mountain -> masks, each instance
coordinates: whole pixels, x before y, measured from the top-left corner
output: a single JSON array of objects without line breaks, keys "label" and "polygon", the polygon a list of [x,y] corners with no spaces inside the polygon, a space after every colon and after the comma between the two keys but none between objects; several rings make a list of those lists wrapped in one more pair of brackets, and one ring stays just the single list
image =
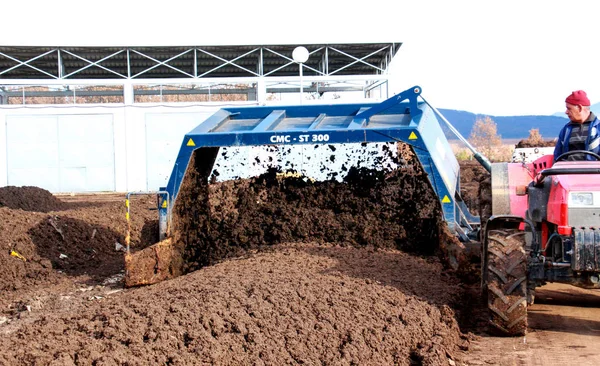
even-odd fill
[{"label": "mountain", "polygon": [[[553,115],[549,116],[534,115],[532,116],[488,116],[496,123],[498,134],[504,139],[523,139],[528,137],[530,129],[538,129],[541,136],[545,139],[552,139],[558,136],[559,131],[568,121],[563,112],[562,116]],[[485,118],[488,115],[475,114],[470,112],[447,109],[439,109],[440,113],[446,118],[463,137],[468,138],[471,133],[472,128],[476,120]],[[451,139],[455,139],[451,136],[447,137]],[[600,109],[600,102],[598,105]]]},{"label": "mountain", "polygon": [[[600,102],[598,103],[592,104],[590,107],[591,111],[597,116],[600,116]],[[557,112],[552,115],[554,116],[560,116],[564,117],[565,115],[564,111],[562,112]]]}]

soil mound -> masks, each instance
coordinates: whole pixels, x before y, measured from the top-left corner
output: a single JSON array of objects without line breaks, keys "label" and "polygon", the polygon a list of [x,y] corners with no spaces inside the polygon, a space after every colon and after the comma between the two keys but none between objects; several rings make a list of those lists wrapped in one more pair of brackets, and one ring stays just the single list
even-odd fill
[{"label": "soil mound", "polygon": [[[208,184],[181,189],[182,202],[194,209],[174,219],[180,241],[186,243],[193,273],[150,286],[124,290],[122,283],[102,281],[122,271],[122,253],[115,250],[115,242],[123,243],[126,232],[124,197],[81,198],[80,205],[65,197],[68,207],[58,215],[0,207],[0,230],[11,235],[0,236],[0,247],[17,251],[28,260],[24,261],[0,250],[0,328],[4,349],[0,354],[0,364],[18,365],[41,364],[216,364],[300,364],[443,365],[469,346],[455,319],[469,317],[469,309],[462,310],[464,286],[453,272],[447,272],[437,256],[429,256],[437,246],[440,225],[439,202],[420,166],[408,150],[401,150],[401,168],[396,172],[382,174],[356,168],[345,182],[314,182],[297,177],[282,177],[274,172],[253,180]],[[145,197],[146,202],[131,202],[132,249],[144,248],[156,234],[156,222],[155,198]]]},{"label": "soil mound", "polygon": [[25,211],[42,212],[60,211],[66,208],[67,204],[54,196],[48,191],[39,187],[29,186],[18,187],[14,186],[7,186],[5,187],[0,187],[0,207],[6,207],[14,209],[20,209]]},{"label": "soil mound", "polygon": [[538,129],[532,129],[527,139],[520,140],[515,146],[517,148],[545,147],[554,147],[556,143],[556,138],[552,139],[544,139],[540,134]]},{"label": "soil mound", "polygon": [[554,147],[557,143],[553,140],[532,141],[526,140],[521,140],[516,144],[516,148],[520,148],[541,147]]},{"label": "soil mound", "polygon": [[[54,205],[54,209],[61,207],[60,215],[28,211],[6,207],[0,207],[0,253],[0,305],[11,300],[13,292],[18,293],[24,290],[56,283],[68,277],[77,278],[81,276],[97,280],[113,275],[123,270],[123,252],[119,250],[117,243],[124,244],[127,226],[125,218],[125,195],[85,195],[63,198],[64,205]],[[147,246],[157,241],[157,212],[149,209],[156,207],[155,198],[148,196],[137,196],[131,199],[131,244],[133,249]],[[42,192],[42,197],[48,197],[43,189],[17,189],[23,198],[27,196],[23,192]]]},{"label": "soil mound", "polygon": [[171,364],[186,365],[209,364],[220,365],[243,364],[293,364],[446,365],[465,344],[450,306],[461,291],[456,280],[443,274],[439,263],[392,250],[359,249],[302,244],[281,246],[271,253],[264,252],[214,265],[176,279],[90,302],[80,310],[47,315],[3,337],[4,352],[0,355],[0,364]]},{"label": "soil mound", "polygon": [[399,151],[404,163],[399,169],[388,172],[351,168],[343,182],[332,180],[314,182],[304,177],[281,177],[275,169],[255,178],[208,184],[209,171],[206,164],[207,159],[201,150],[192,157],[189,165],[195,168],[187,172],[178,195],[174,210],[173,223],[174,241],[178,246],[182,246],[186,265],[183,272],[189,272],[229,257],[241,255],[245,251],[282,243],[304,241],[356,246],[370,245],[377,248],[392,248],[428,254],[433,254],[436,249],[441,225],[446,225],[441,218],[439,201],[419,163],[409,147],[399,144]]},{"label": "soil mound", "polygon": [[[473,215],[479,215],[479,211],[481,198],[481,194],[480,187],[483,182],[490,179],[490,174],[480,163],[475,160],[464,160],[459,162],[460,166],[460,173],[461,195],[465,203]],[[491,200],[491,195],[489,199]]]},{"label": "soil mound", "polygon": [[64,216],[49,216],[27,232],[37,249],[39,255],[50,260],[52,267],[70,275],[107,275],[119,272],[123,267],[123,251],[117,250],[123,246],[118,242],[122,240],[122,236],[114,231],[99,225],[94,225],[84,221]]}]

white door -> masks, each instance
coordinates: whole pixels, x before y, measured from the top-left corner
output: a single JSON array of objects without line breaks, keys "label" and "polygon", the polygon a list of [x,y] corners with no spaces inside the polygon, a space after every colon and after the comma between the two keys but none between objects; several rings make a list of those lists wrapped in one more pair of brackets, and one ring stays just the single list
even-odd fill
[{"label": "white door", "polygon": [[59,166],[57,120],[57,116],[9,116],[6,123],[7,155],[7,185],[22,186],[35,186],[46,189],[52,192],[57,192],[60,188],[58,170]]},{"label": "white door", "polygon": [[7,116],[7,153],[8,185],[23,186],[35,186],[46,189],[51,192],[82,192],[115,191],[113,115],[59,115],[47,116],[37,115],[35,116]]},{"label": "white door", "polygon": [[112,115],[60,115],[58,121],[59,157],[59,166],[60,188],[62,192],[87,192],[115,191],[114,146],[114,136]]}]

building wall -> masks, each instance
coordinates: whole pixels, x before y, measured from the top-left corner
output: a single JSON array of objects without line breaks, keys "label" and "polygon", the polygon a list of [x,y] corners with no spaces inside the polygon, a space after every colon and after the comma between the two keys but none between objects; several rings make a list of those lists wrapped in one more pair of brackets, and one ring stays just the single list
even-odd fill
[{"label": "building wall", "polygon": [[220,107],[192,106],[171,107],[165,106],[106,106],[59,106],[0,108],[0,140],[4,148],[0,147],[0,186],[15,185],[19,186],[34,185],[56,193],[114,191],[121,192],[154,191],[167,182],[184,135],[216,111]]}]

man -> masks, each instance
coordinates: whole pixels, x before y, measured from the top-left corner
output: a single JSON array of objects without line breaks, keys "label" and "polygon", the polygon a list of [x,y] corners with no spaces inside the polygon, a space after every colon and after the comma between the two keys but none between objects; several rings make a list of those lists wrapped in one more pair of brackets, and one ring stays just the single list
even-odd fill
[{"label": "man", "polygon": [[[554,152],[554,160],[556,160],[560,155],[572,150],[585,150],[600,154],[600,121],[590,109],[590,101],[584,91],[579,90],[571,93],[566,99],[566,113],[570,121],[560,131]],[[587,154],[574,154],[563,159],[567,160],[596,160]]]}]

